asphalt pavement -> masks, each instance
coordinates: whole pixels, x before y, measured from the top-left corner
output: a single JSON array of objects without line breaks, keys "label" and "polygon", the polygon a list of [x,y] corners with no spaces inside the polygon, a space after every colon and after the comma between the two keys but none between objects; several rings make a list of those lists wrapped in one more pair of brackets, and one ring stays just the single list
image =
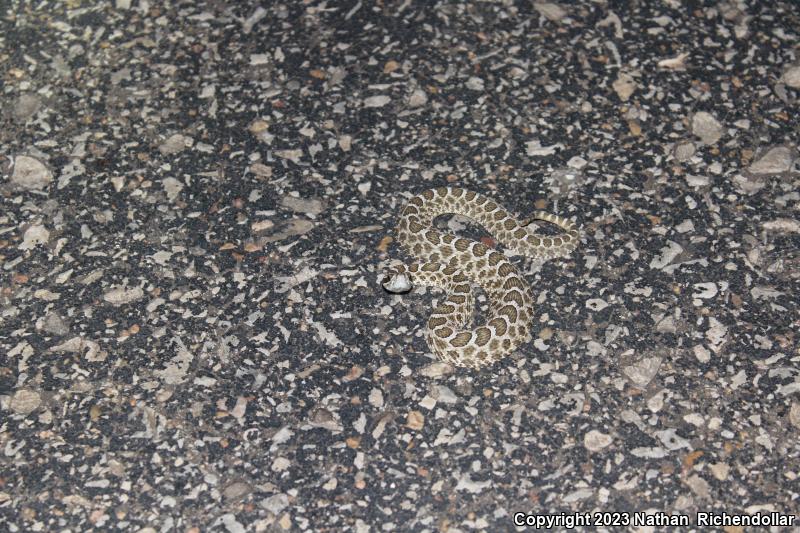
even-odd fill
[{"label": "asphalt pavement", "polygon": [[[0,11],[0,520],[3,531],[217,531],[494,532],[549,527],[650,532],[673,529],[746,531],[744,520],[768,520],[772,531],[800,532],[800,112],[800,13],[795,2],[529,2],[302,1],[286,2],[11,0]],[[432,290],[392,296],[378,283],[387,267],[404,258],[392,233],[403,204],[413,193],[457,185],[489,196],[522,218],[541,208],[581,225],[581,244],[570,256],[537,264],[516,258],[537,299],[534,340],[500,363],[480,371],[448,367],[435,359],[421,334],[440,293]],[[455,216],[440,225],[501,248],[481,228]]]}]

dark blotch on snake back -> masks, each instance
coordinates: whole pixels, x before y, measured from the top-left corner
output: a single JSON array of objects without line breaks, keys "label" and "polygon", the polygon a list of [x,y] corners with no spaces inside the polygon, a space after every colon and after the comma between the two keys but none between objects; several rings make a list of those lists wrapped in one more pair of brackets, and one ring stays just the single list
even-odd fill
[{"label": "dark blotch on snake back", "polygon": [[511,277],[504,282],[503,287],[505,289],[523,289],[526,285],[517,277]]},{"label": "dark blotch on snake back", "polygon": [[502,314],[508,317],[509,321],[513,323],[517,320],[518,314],[517,316],[517,311],[515,307],[511,305],[506,305],[498,310],[498,314]]},{"label": "dark blotch on snake back", "polygon": [[446,326],[442,326],[435,330],[435,333],[441,338],[446,338],[452,335],[453,331],[451,327]]},{"label": "dark blotch on snake back", "polygon": [[[457,267],[452,265],[449,265],[443,269],[442,273],[449,276],[452,275],[456,275],[458,271]],[[458,280],[454,279],[455,282],[460,282],[460,280]]]},{"label": "dark blotch on snake back", "polygon": [[443,317],[438,316],[436,317],[431,317],[428,322],[429,329],[433,329],[442,325],[446,323],[448,321]]},{"label": "dark blotch on snake back", "polygon": [[453,294],[448,297],[448,301],[449,300],[457,304],[462,304],[466,303],[467,299],[465,295],[461,294]]},{"label": "dark blotch on snake back", "polygon": [[427,230],[424,235],[426,239],[430,242],[435,245],[439,245],[440,243],[440,237],[438,232],[434,230]]},{"label": "dark blotch on snake back", "polygon": [[524,300],[522,294],[517,290],[512,290],[503,296],[503,301],[510,303],[513,302],[517,303],[519,307],[520,306],[524,305]]},{"label": "dark blotch on snake back", "polygon": [[437,308],[436,312],[440,314],[444,314],[446,315],[455,313],[456,309],[453,305],[447,303],[443,303]]},{"label": "dark blotch on snake back", "polygon": [[498,273],[502,276],[507,276],[513,273],[514,272],[514,268],[512,267],[510,263],[504,263],[500,265],[498,269]]},{"label": "dark blotch on snake back", "polygon": [[475,330],[476,337],[475,344],[479,346],[485,346],[489,341],[491,337],[491,330],[485,326],[481,326]]},{"label": "dark blotch on snake back", "polygon": [[450,344],[456,347],[463,347],[467,345],[472,337],[472,333],[468,331],[464,331],[459,333],[454,337],[450,340]]},{"label": "dark blotch on snake back", "polygon": [[417,222],[412,220],[409,224],[409,230],[414,233],[418,233],[424,230],[425,226]]},{"label": "dark blotch on snake back", "polygon": [[491,266],[495,266],[499,263],[505,259],[505,257],[501,254],[497,252],[492,252],[489,256],[488,260]]},{"label": "dark blotch on snake back", "polygon": [[504,335],[507,330],[507,325],[506,320],[502,318],[496,317],[489,321],[487,324],[494,327],[497,334],[500,335]]}]

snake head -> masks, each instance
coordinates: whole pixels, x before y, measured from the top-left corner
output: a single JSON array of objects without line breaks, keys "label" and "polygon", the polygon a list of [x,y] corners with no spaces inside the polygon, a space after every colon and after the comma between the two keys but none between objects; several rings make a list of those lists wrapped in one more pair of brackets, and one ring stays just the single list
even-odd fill
[{"label": "snake head", "polygon": [[388,292],[395,293],[404,293],[409,292],[412,288],[412,284],[409,276],[405,273],[393,273],[384,278],[382,285]]}]

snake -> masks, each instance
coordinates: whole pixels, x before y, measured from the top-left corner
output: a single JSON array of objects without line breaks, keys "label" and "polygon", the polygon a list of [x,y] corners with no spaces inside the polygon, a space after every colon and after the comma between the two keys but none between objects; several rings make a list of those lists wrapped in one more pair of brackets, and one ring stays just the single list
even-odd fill
[{"label": "snake", "polygon": [[[422,192],[410,198],[401,213],[395,229],[397,240],[405,254],[415,258],[415,263],[394,265],[387,270],[382,281],[382,287],[390,293],[405,294],[417,286],[434,287],[445,291],[446,297],[435,308],[429,318],[424,333],[429,348],[442,361],[455,366],[479,369],[496,363],[531,340],[535,300],[530,286],[505,254],[483,243],[436,229],[432,223],[438,216],[449,214],[463,215],[485,228],[510,255],[520,255],[542,261],[567,255],[577,247],[580,236],[579,228],[571,220],[543,211],[534,211],[528,219],[520,221],[499,204],[483,194],[457,187],[440,187]],[[475,306],[474,286],[481,286],[488,301],[488,311],[484,321],[471,325]],[[535,219],[556,225],[561,230],[558,235],[546,235],[536,232],[530,225]]]}]

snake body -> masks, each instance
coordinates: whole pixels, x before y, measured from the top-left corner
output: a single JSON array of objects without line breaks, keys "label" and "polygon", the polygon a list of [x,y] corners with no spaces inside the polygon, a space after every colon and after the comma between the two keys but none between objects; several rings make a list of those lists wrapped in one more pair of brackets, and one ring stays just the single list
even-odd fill
[{"label": "snake body", "polygon": [[[570,253],[578,245],[579,233],[574,223],[564,218],[542,211],[535,211],[528,221],[520,222],[494,201],[478,193],[459,188],[444,187],[425,191],[411,198],[403,210],[396,228],[397,239],[405,253],[416,258],[418,262],[394,266],[383,280],[383,287],[394,293],[408,292],[415,285],[438,287],[446,292],[446,297],[429,318],[424,336],[430,348],[441,360],[457,366],[479,368],[493,363],[515,351],[519,346],[530,341],[534,307],[534,299],[529,285],[505,255],[479,242],[437,230],[432,225],[434,218],[444,214],[460,214],[468,217],[484,227],[511,253],[544,260]],[[474,297],[471,285],[478,285],[483,288],[489,303],[487,320],[473,328],[468,327],[473,315]],[[548,236],[535,233],[527,226],[531,220],[541,220],[555,224],[564,231],[558,236]]]}]

